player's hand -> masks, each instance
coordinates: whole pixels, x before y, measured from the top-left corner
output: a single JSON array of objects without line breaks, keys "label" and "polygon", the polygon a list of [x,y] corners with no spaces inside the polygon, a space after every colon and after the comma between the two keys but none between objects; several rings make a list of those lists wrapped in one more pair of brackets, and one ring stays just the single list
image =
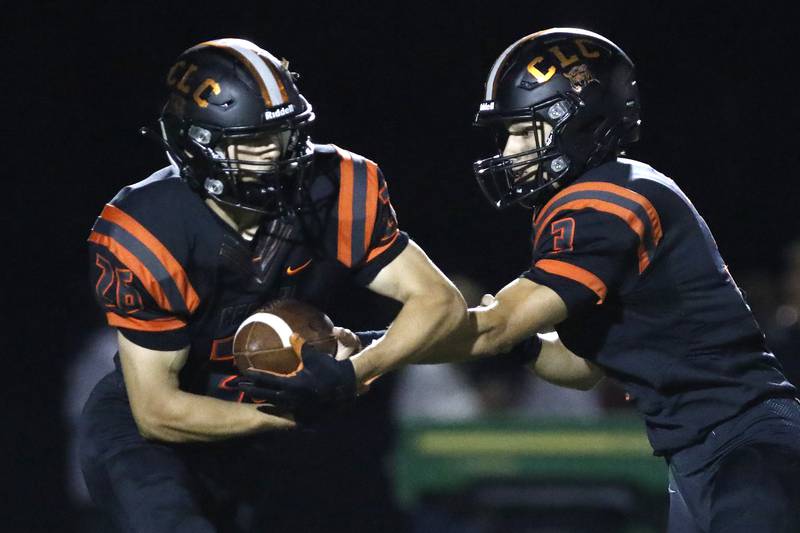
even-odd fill
[{"label": "player's hand", "polygon": [[362,350],[362,346],[359,337],[347,328],[335,327],[333,329],[333,334],[337,340],[337,352],[334,358],[338,361],[348,359]]},{"label": "player's hand", "polygon": [[293,376],[284,377],[257,371],[246,371],[244,380],[238,383],[239,388],[258,400],[264,400],[281,409],[286,409],[295,413],[298,420],[305,421],[312,420],[331,408],[346,403],[356,397],[356,376],[352,363],[347,359],[338,362],[328,354],[317,350],[305,343],[302,337],[295,333],[291,337],[292,348],[302,357],[303,368]]}]

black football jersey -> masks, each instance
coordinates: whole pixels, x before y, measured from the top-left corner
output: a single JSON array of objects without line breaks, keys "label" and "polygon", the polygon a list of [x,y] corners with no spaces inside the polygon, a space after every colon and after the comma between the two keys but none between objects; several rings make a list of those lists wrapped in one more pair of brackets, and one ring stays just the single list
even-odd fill
[{"label": "black football jersey", "polygon": [[532,267],[522,275],[557,292],[568,306],[568,318],[556,327],[561,339],[571,351],[595,363],[623,385],[645,419],[651,444],[659,455],[700,440],[713,427],[766,397],[795,395],[795,389],[783,376],[778,360],[766,349],[764,337],[741,293],[723,261],[707,225],[675,182],[641,162],[619,159],[590,170],[554,196],[535,214],[533,238],[534,249]]},{"label": "black football jersey", "polygon": [[232,338],[241,321],[266,302],[279,297],[294,297],[311,303],[324,310],[333,291],[346,284],[366,285],[405,248],[409,237],[399,230],[383,175],[375,162],[332,145],[318,145],[303,209],[283,218],[266,221],[249,242],[213,213],[202,198],[178,175],[176,167],[166,167],[143,181],[124,188],[105,207],[93,226],[89,239],[91,275],[97,302],[105,312],[108,323],[138,345],[157,350],[175,350],[190,345],[190,354],[179,378],[182,390],[241,401],[245,399],[241,392],[226,385],[236,374],[232,353]]}]

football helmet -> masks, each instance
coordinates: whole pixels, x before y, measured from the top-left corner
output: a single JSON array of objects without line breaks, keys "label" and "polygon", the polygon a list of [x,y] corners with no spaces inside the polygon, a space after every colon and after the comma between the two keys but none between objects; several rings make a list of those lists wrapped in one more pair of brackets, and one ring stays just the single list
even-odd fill
[{"label": "football helmet", "polygon": [[[623,51],[609,40],[593,32],[571,28],[554,28],[528,35],[509,46],[496,60],[486,81],[485,96],[474,121],[475,126],[491,128],[498,148],[498,154],[475,162],[473,168],[480,187],[491,203],[498,209],[520,202],[530,207],[541,205],[555,190],[591,168],[617,155],[621,147],[638,140],[640,123],[640,106],[633,63]],[[530,130],[536,134],[534,148],[517,153],[503,155],[510,124],[531,122]]]},{"label": "football helmet", "polygon": [[[278,60],[271,54],[246,40],[227,38],[202,43],[183,52],[168,72],[166,80],[170,93],[159,120],[162,136],[169,156],[178,166],[182,175],[198,192],[223,204],[274,216],[282,215],[301,187],[313,159],[313,151],[306,130],[315,117],[311,106],[294,85],[298,75],[289,71],[287,62]],[[269,160],[238,159],[235,150],[226,150],[230,146],[245,143],[259,143],[259,139],[271,139],[280,145],[280,156]]]}]

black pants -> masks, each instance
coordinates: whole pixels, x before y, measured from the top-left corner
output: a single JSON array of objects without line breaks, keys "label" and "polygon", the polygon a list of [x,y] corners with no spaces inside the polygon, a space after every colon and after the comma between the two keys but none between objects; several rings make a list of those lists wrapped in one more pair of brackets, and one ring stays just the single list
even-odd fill
[{"label": "black pants", "polygon": [[159,533],[164,532],[298,532],[309,533],[395,531],[400,527],[393,513],[386,480],[378,463],[382,456],[367,452],[380,447],[367,442],[363,448],[355,441],[367,439],[350,427],[346,433],[341,429],[353,413],[342,414],[343,420],[331,420],[330,428],[320,427],[315,433],[291,432],[268,432],[256,437],[211,444],[175,445],[148,441],[141,437],[134,422],[120,372],[112,372],[98,383],[86,404],[81,419],[81,466],[93,501],[125,532]]},{"label": "black pants", "polygon": [[260,503],[268,498],[277,476],[274,468],[259,477],[256,465],[265,465],[273,452],[257,439],[246,439],[220,444],[173,445],[144,440],[136,427],[125,392],[123,378],[119,372],[112,372],[101,380],[93,391],[82,413],[80,432],[81,467],[92,499],[124,532],[194,532],[201,533],[219,531],[242,532],[254,530],[254,518]]},{"label": "black pants", "polygon": [[795,399],[769,399],[715,428],[703,442],[677,452],[668,458],[670,479],[669,492],[670,502],[669,533],[800,533],[800,403]]}]

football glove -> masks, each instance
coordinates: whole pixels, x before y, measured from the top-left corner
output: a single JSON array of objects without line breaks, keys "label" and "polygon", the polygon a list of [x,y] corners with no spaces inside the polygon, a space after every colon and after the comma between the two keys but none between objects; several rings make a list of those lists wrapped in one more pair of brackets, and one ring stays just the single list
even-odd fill
[{"label": "football glove", "polygon": [[348,360],[337,361],[328,354],[320,351],[309,345],[297,333],[291,336],[292,347],[301,355],[302,369],[292,376],[280,376],[252,370],[245,372],[244,378],[237,383],[238,388],[251,396],[254,400],[263,400],[279,408],[291,411],[300,419],[310,420],[332,408],[353,400],[356,396],[356,376],[352,363]]}]

